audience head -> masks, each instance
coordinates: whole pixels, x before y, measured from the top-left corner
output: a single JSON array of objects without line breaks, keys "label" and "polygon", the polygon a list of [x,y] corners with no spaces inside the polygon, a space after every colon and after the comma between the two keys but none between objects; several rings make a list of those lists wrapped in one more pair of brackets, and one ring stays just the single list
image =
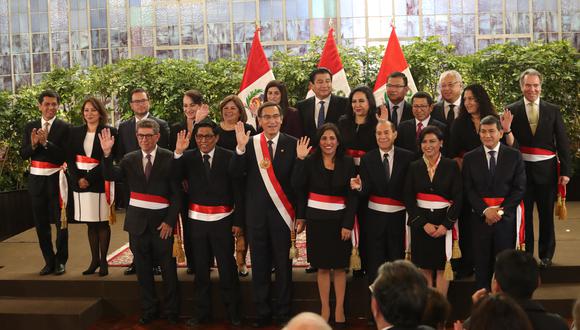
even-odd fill
[{"label": "audience head", "polygon": [[424,155],[429,158],[436,157],[440,154],[441,149],[443,145],[444,136],[441,130],[437,126],[427,125],[421,132],[419,136],[418,142],[421,150]]},{"label": "audience head", "polygon": [[106,125],[108,120],[108,115],[106,111],[104,106],[101,101],[94,97],[90,97],[85,100],[81,108],[81,113],[83,120],[86,124]]},{"label": "audience head", "polygon": [[438,87],[440,91],[442,99],[450,103],[455,102],[460,96],[462,92],[463,87],[463,83],[462,78],[459,72],[455,70],[449,70],[445,71],[440,75]]},{"label": "audience head", "polygon": [[496,115],[496,112],[492,104],[489,96],[484,87],[480,84],[472,84],[467,86],[466,86],[463,92],[460,107],[460,112],[459,116],[465,117],[476,116],[480,118],[485,117],[489,115]]},{"label": "audience head", "polygon": [[142,151],[146,153],[149,153],[154,150],[156,146],[160,136],[160,128],[158,123],[154,120],[149,118],[145,118],[137,122],[137,130],[136,134],[139,145]]},{"label": "audience head", "polygon": [[411,100],[413,117],[419,121],[426,120],[430,115],[433,109],[433,99],[429,93],[420,91],[413,95]]},{"label": "audience head", "polygon": [[384,264],[379,268],[377,278],[370,287],[372,294],[371,307],[373,315],[377,324],[377,328],[381,329],[387,326],[406,327],[410,328],[419,325],[425,308],[428,294],[428,288],[426,280],[422,273],[410,262],[403,260],[398,260],[393,262],[388,262]]},{"label": "audience head", "polygon": [[493,292],[502,292],[518,300],[524,300],[531,299],[534,291],[536,290],[539,284],[539,271],[537,262],[532,255],[522,251],[514,250],[506,250],[499,253],[496,257],[494,269],[494,276],[492,286]]},{"label": "audience head", "polygon": [[409,89],[408,86],[408,79],[405,74],[401,72],[395,71],[390,74],[387,79],[387,85],[386,91],[388,99],[393,103],[397,104],[403,101]]},{"label": "audience head", "polygon": [[281,126],[283,119],[282,111],[280,106],[273,102],[267,102],[263,103],[257,110],[258,121],[260,126],[263,130],[267,138],[271,138],[275,137],[280,131]]},{"label": "audience head", "polygon": [[393,146],[397,136],[397,132],[396,127],[391,121],[385,120],[378,120],[375,129],[375,136],[378,146],[381,150],[385,152],[390,151]]},{"label": "audience head", "polygon": [[424,325],[430,326],[436,329],[445,329],[446,323],[449,319],[451,315],[451,306],[445,296],[438,291],[433,288],[429,288],[427,302],[423,315],[421,323]]},{"label": "audience head", "polygon": [[292,318],[288,323],[282,330],[333,330],[327,323],[320,315],[310,312],[302,312]]},{"label": "audience head", "polygon": [[324,99],[331,95],[332,91],[332,74],[330,70],[323,67],[319,67],[311,72],[309,78],[309,86],[315,94],[318,99]]},{"label": "audience head", "polygon": [[236,123],[240,121],[244,123],[247,121],[247,116],[244,105],[240,98],[236,95],[227,95],[219,104],[219,109],[221,116],[222,122],[232,123]]},{"label": "audience head", "polygon": [[537,100],[541,93],[542,82],[543,78],[541,73],[534,69],[530,68],[521,73],[519,80],[521,90],[526,100],[530,102],[534,102]]},{"label": "audience head", "polygon": [[503,130],[499,118],[493,115],[489,115],[480,120],[479,135],[480,139],[483,145],[488,148],[493,149],[499,142],[503,135]]},{"label": "audience head", "polygon": [[286,87],[285,83],[279,80],[271,80],[266,86],[264,90],[264,102],[268,102],[268,101],[276,103],[281,107],[283,114],[289,106],[287,87]]},{"label": "audience head", "polygon": [[352,90],[349,96],[349,100],[346,111],[346,116],[353,121],[356,116],[364,116],[366,119],[365,123],[371,123],[373,126],[376,122],[376,102],[372,91],[369,87],[365,86],[359,86]]},{"label": "audience head", "polygon": [[335,157],[342,157],[345,152],[342,142],[342,138],[340,132],[338,128],[335,124],[331,123],[325,123],[317,130],[316,139],[313,145],[318,147],[314,150],[316,155],[323,155]]},{"label": "audience head", "polygon": [[572,330],[579,330],[580,328],[580,298],[578,299],[577,299],[573,307],[572,313],[573,321],[573,325]]},{"label": "audience head", "polygon": [[198,109],[203,103],[203,96],[199,91],[195,90],[189,90],[184,93],[183,100],[183,111],[186,118],[190,120],[194,120]]},{"label": "audience head", "polygon": [[147,115],[149,111],[150,107],[150,102],[147,91],[142,88],[135,88],[130,92],[129,97],[130,106],[133,112],[136,117],[141,118]]},{"label": "audience head", "polygon": [[469,330],[532,330],[531,324],[527,316],[521,307],[517,303],[517,302],[508,296],[500,293],[487,296],[479,301],[475,306],[471,315]]},{"label": "audience head", "polygon": [[219,132],[218,125],[214,122],[208,118],[205,118],[195,125],[193,131],[193,137],[195,138],[196,144],[202,153],[208,153],[212,151],[215,147],[219,139]]},{"label": "audience head", "polygon": [[60,97],[58,93],[52,90],[45,90],[41,92],[38,98],[38,106],[43,118],[48,121],[55,117],[59,107],[61,101]]}]

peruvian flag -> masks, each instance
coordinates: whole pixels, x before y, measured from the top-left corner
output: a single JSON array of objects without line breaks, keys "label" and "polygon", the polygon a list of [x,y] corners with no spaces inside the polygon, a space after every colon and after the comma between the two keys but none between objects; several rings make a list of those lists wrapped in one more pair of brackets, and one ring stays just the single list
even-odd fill
[{"label": "peruvian flag", "polygon": [[240,91],[238,95],[246,107],[245,109],[248,119],[247,123],[255,127],[256,129],[256,124],[255,115],[250,111],[249,107],[252,103],[256,109],[258,108],[264,98],[264,89],[268,82],[275,79],[266,56],[262,47],[259,36],[260,28],[257,28],[255,31],[252,44],[240,88]]},{"label": "peruvian flag", "polygon": [[398,71],[404,73],[408,80],[408,85],[410,93],[413,94],[417,92],[417,89],[412,76],[407,62],[402,51],[398,38],[396,34],[394,25],[391,25],[392,29],[377,78],[374,88],[374,95],[377,105],[385,104],[387,99],[386,92],[387,77],[393,72]]},{"label": "peruvian flag", "polygon": [[[330,28],[328,32],[328,37],[322,52],[318,67],[324,67],[330,70],[333,75],[332,80],[333,93],[339,96],[349,97],[350,89],[342,63],[335,40],[333,34],[335,29]],[[310,89],[306,97],[307,98],[314,96],[314,92]]]}]

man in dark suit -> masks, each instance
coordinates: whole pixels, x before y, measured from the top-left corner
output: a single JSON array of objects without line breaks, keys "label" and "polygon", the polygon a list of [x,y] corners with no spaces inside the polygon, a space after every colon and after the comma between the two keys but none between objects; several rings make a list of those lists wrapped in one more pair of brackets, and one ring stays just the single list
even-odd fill
[{"label": "man in dark suit", "polygon": [[[524,199],[525,211],[525,218],[529,225],[526,225],[526,251],[533,254],[534,252],[533,211],[534,202],[538,207],[539,225],[538,253],[540,260],[540,267],[547,267],[551,265],[556,243],[553,220],[554,210],[554,205],[558,184],[566,186],[570,179],[571,172],[569,139],[562,118],[559,106],[540,100],[542,77],[540,73],[533,69],[528,69],[520,75],[520,85],[524,98],[507,106],[507,112],[511,112],[513,119],[511,127],[513,134],[519,145],[526,165],[527,185]],[[558,159],[560,163],[560,170],[558,171]]]},{"label": "man in dark suit", "polygon": [[[411,101],[412,105],[412,113],[414,118],[400,123],[397,129],[397,138],[395,142],[395,145],[401,148],[405,149],[414,153],[416,159],[420,157],[422,153],[419,147],[417,140],[422,129],[429,125],[436,126],[444,133],[444,141],[447,141],[447,128],[445,124],[433,118],[431,114],[433,107],[433,100],[430,94],[421,91],[414,94]],[[444,146],[442,152],[445,155],[446,148]]]},{"label": "man in dark suit", "polygon": [[491,115],[481,119],[479,133],[483,145],[465,154],[463,164],[464,189],[472,209],[473,248],[475,260],[475,267],[476,287],[490,289],[494,263],[496,255],[503,250],[512,249],[516,246],[517,214],[516,210],[524,195],[526,180],[523,160],[519,151],[500,143],[503,132],[499,119]]},{"label": "man in dark suit", "polygon": [[314,70],[310,73],[309,82],[309,88],[314,92],[315,96],[308,98],[297,103],[296,106],[300,115],[304,134],[310,138],[310,141],[313,141],[316,135],[317,128],[328,121],[337,125],[339,117],[344,114],[347,106],[348,100],[347,98],[332,94],[332,73],[326,68],[322,67]]},{"label": "man in dark suit", "polygon": [[403,260],[398,260],[393,262],[387,262],[379,268],[377,277],[373,284],[369,287],[372,296],[371,303],[371,308],[377,329],[429,329],[419,325],[427,302],[428,292],[428,288],[426,280],[422,273],[410,262]]},{"label": "man in dark suit", "polygon": [[[39,275],[47,275],[53,273],[57,275],[63,274],[68,257],[68,230],[62,227],[60,220],[59,192],[59,179],[62,174],[60,168],[66,157],[65,150],[68,139],[70,127],[68,123],[56,118],[60,102],[60,97],[55,91],[47,90],[41,93],[38,98],[38,106],[42,115],[40,119],[25,124],[20,154],[24,160],[31,159],[30,174],[28,178],[28,190],[31,197],[33,217],[40,247],[46,264],[40,271]],[[56,233],[56,254],[53,249],[50,223],[55,223]]]},{"label": "man in dark suit", "polygon": [[379,115],[384,111],[388,111],[388,120],[394,123],[396,127],[403,121],[412,119],[413,117],[411,105],[405,99],[406,96],[409,90],[408,83],[408,79],[404,73],[396,71],[390,74],[388,78],[386,91],[388,102],[385,104],[379,106]]},{"label": "man in dark suit", "polygon": [[210,259],[214,254],[217,261],[221,291],[231,324],[235,326],[241,325],[240,312],[241,299],[236,262],[233,255],[234,247],[234,236],[240,235],[244,215],[239,214],[238,210],[243,199],[239,190],[240,184],[229,175],[229,165],[233,152],[215,145],[219,138],[219,130],[217,125],[209,119],[204,119],[193,127],[193,133],[198,149],[188,150],[190,136],[183,130],[177,134],[174,165],[178,182],[188,180],[188,218],[182,220],[190,222],[183,236],[188,236],[193,246],[195,278],[194,283],[194,295],[196,310],[195,316],[186,322],[188,326],[196,326],[206,323],[211,319],[210,270]]},{"label": "man in dark suit", "polygon": [[446,124],[449,130],[454,120],[459,114],[459,109],[461,102],[461,95],[463,87],[463,83],[461,75],[455,70],[450,70],[448,71],[444,71],[440,76],[439,83],[439,87],[442,99],[435,104],[432,114],[433,118]]},{"label": "man in dark suit", "polygon": [[[271,322],[272,312],[270,305],[270,289],[272,262],[275,269],[277,304],[275,311],[277,323],[282,324],[288,321],[291,310],[292,272],[292,264],[289,255],[291,232],[294,228],[296,198],[291,186],[290,178],[296,157],[296,139],[280,132],[282,117],[280,107],[273,102],[265,102],[258,110],[258,121],[264,132],[251,137],[244,129],[243,123],[239,122],[236,127],[236,137],[237,143],[236,152],[230,164],[232,176],[239,177],[245,175],[246,182],[245,186],[246,228],[251,252],[253,297],[256,307],[257,319],[252,326],[256,327],[266,326]],[[298,221],[296,232],[301,232],[304,227],[304,221]]]},{"label": "man in dark suit", "polygon": [[172,256],[173,248],[173,232],[180,207],[180,189],[172,171],[173,153],[156,145],[160,137],[158,122],[151,119],[143,119],[138,122],[136,135],[141,149],[126,154],[117,166],[113,165],[112,148],[115,142],[108,129],[104,128],[99,135],[103,156],[103,172],[105,180],[123,180],[131,194],[125,217],[124,230],[128,232],[136,266],[138,280],[141,290],[142,317],[138,320],[142,324],[148,324],[159,316],[158,303],[152,269],[155,260],[161,267],[165,291],[164,307],[166,316],[171,323],[177,323],[179,311],[179,299],[176,266],[176,259]]},{"label": "man in dark suit", "polygon": [[[148,94],[144,88],[136,88],[131,91],[129,98],[131,108],[135,116],[120,123],[118,131],[118,140],[115,157],[118,162],[128,153],[139,149],[139,145],[135,135],[136,129],[136,125],[141,119],[149,118],[157,122],[160,128],[160,137],[158,141],[158,145],[163,148],[168,148],[169,144],[169,127],[166,121],[153,117],[149,112],[150,106],[150,102]],[[122,183],[117,185],[120,192],[118,195],[121,202],[116,205],[127,205],[128,195]],[[125,275],[130,275],[136,272],[134,262],[125,271]],[[159,266],[155,265],[155,274],[160,276],[160,271]]]}]

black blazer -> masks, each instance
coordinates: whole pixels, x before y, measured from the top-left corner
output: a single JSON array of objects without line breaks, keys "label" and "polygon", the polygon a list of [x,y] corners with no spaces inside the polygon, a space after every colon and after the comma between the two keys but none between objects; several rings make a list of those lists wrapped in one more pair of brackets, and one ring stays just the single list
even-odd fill
[{"label": "black blazer", "polygon": [[362,184],[361,195],[374,195],[382,197],[388,197],[400,201],[404,201],[403,189],[409,165],[415,159],[415,155],[411,152],[398,147],[394,147],[394,156],[389,183],[386,182],[385,170],[379,149],[375,149],[367,153],[361,158],[360,173]]},{"label": "black blazer", "polygon": [[[350,189],[350,179],[355,176],[355,167],[353,158],[348,156],[335,158],[335,166],[330,183],[326,180],[327,176],[322,157],[318,154],[314,154],[303,160],[297,160],[292,173],[292,185],[297,193],[297,210],[296,215],[297,219],[315,220],[334,219],[342,219],[342,228],[353,229],[355,215],[358,205],[358,198],[356,192]],[[346,198],[346,209],[339,211],[328,211],[307,207],[308,197],[309,192],[320,194],[334,196],[341,196]]]},{"label": "black blazer", "polygon": [[347,115],[343,115],[339,120],[338,125],[339,130],[342,136],[342,142],[345,148],[348,149],[361,150],[367,152],[376,148],[377,148],[375,133],[376,121],[367,120],[366,124],[357,125],[351,117],[350,119]]},{"label": "black blazer", "polygon": [[484,210],[488,207],[483,200],[483,197],[502,197],[506,200],[500,205],[504,208],[505,216],[510,218],[515,217],[516,208],[522,199],[524,195],[526,183],[526,177],[524,163],[520,152],[516,149],[500,144],[500,148],[497,156],[495,175],[491,177],[486,156],[484,147],[481,146],[465,154],[464,158],[462,171],[464,184],[464,190],[471,206],[477,214],[482,215]]},{"label": "black blazer", "polygon": [[[78,169],[76,162],[76,155],[81,155],[90,157],[100,161],[103,157],[103,153],[101,147],[98,135],[104,127],[111,129],[111,135],[116,138],[117,130],[111,127],[99,125],[97,128],[91,155],[86,155],[84,148],[84,141],[87,131],[87,125],[82,125],[70,129],[70,136],[68,144],[67,161],[69,177],[69,183],[73,191],[82,192],[104,192],[104,181],[102,173],[101,164],[89,171]],[[86,189],[80,189],[78,182],[80,178],[85,178],[89,183],[89,187]],[[113,155],[116,150],[113,150]]]},{"label": "black blazer", "polygon": [[[296,106],[301,118],[303,134],[306,136],[310,137],[311,143],[313,143],[317,132],[316,122],[314,117],[315,111],[315,106],[320,106],[315,104],[315,97],[313,96],[297,103]],[[325,123],[329,122],[332,123],[337,124],[340,117],[345,113],[348,102],[349,99],[332,94],[327,109],[325,119]]]},{"label": "black blazer", "polygon": [[[406,101],[404,103],[403,110],[401,118],[397,118],[399,123],[395,123],[397,127],[404,121],[406,120],[413,119],[414,117],[412,112],[412,108],[411,104]],[[389,111],[388,112],[388,120],[392,122],[391,115],[390,103],[386,100],[386,106]],[[378,114],[380,114],[380,111],[377,111]]]},{"label": "black blazer", "polygon": [[[561,175],[566,176],[571,176],[570,145],[566,130],[560,111],[559,106],[546,102],[540,99],[538,128],[535,135],[532,134],[527,116],[523,99],[506,106],[513,113],[513,119],[511,127],[513,133],[520,146],[541,148],[556,152],[561,163]],[[556,164],[556,158],[539,162],[525,162],[528,179],[538,184],[551,184],[555,183],[557,179]]]},{"label": "black blazer", "polygon": [[[169,142],[168,146],[171,151],[175,150],[175,149],[177,138],[178,133],[183,130],[187,130],[187,123],[184,121],[173,124],[170,128],[169,141]],[[196,142],[194,136],[192,136],[189,143],[187,150],[189,150],[197,148]]]},{"label": "black blazer", "polygon": [[159,210],[151,210],[128,205],[124,225],[124,230],[134,235],[142,235],[146,230],[157,233],[157,228],[163,221],[174,228],[180,208],[181,192],[178,182],[174,180],[173,167],[173,152],[158,146],[149,180],[147,182],[144,172],[141,149],[126,154],[121,161],[118,166],[113,165],[113,157],[109,157],[103,158],[102,163],[103,174],[105,179],[125,182],[130,191],[134,192],[161,196],[169,200],[170,206],[167,208]]},{"label": "black blazer", "polygon": [[[121,160],[125,154],[139,149],[138,142],[136,136],[136,127],[135,116],[129,119],[120,123],[118,130],[117,152],[116,157],[117,161]],[[160,138],[157,144],[163,148],[169,148],[169,127],[166,121],[157,118],[149,114],[148,118],[156,121],[160,127]]]},{"label": "black blazer", "polygon": [[[395,145],[399,147],[410,151],[414,153],[416,158],[419,158],[422,154],[419,144],[416,137],[416,125],[415,118],[411,118],[413,119],[402,121],[397,128],[397,137],[395,141]],[[436,120],[431,116],[428,121],[428,125],[436,126],[439,127],[444,135],[444,141],[442,151],[443,155],[447,155],[446,148],[447,143],[444,142],[448,140],[447,135],[447,129],[445,124],[441,122]]]},{"label": "black blazer", "polygon": [[[62,164],[66,159],[66,146],[69,138],[70,126],[69,124],[57,118],[54,121],[49,131],[46,148],[39,145],[33,150],[31,143],[31,133],[34,128],[41,129],[41,119],[33,121],[27,123],[24,129],[20,151],[21,159],[28,160],[32,160],[48,162],[58,165]],[[35,195],[39,195],[47,191],[46,185],[58,185],[58,172],[50,176],[46,176],[28,175],[28,189],[30,194]]]},{"label": "black blazer", "polygon": [[201,153],[198,149],[190,150],[185,151],[182,157],[173,160],[175,169],[176,179],[180,182],[185,178],[188,182],[188,192],[189,202],[209,206],[235,206],[234,226],[243,226],[243,214],[238,214],[243,200],[240,189],[239,179],[232,178],[229,171],[230,161],[233,155],[232,151],[216,146],[211,164],[210,177],[208,178],[206,174]]},{"label": "black blazer", "polygon": [[[232,177],[239,178],[245,176],[245,202],[246,212],[245,217],[247,225],[255,227],[265,225],[262,223],[256,223],[257,219],[265,219],[265,217],[257,217],[256,214],[263,214],[266,208],[273,205],[262,179],[257,162],[253,144],[253,139],[260,138],[261,135],[251,136],[246,148],[244,155],[238,155],[235,151],[230,164],[230,172]],[[294,191],[291,185],[291,176],[296,156],[296,139],[283,133],[278,133],[280,134],[276,148],[274,158],[272,165],[277,179],[291,204],[296,208],[296,199]]]}]

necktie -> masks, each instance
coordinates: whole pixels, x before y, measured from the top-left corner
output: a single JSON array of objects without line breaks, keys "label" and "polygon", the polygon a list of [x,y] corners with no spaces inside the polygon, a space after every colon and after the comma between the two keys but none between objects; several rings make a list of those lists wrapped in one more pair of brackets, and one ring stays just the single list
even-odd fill
[{"label": "necktie", "polygon": [[45,122],[44,125],[44,130],[48,136],[50,125],[50,123],[49,122]]},{"label": "necktie", "polygon": [[269,140],[267,141],[268,145],[268,150],[270,155],[270,159],[273,160],[274,156],[273,147],[272,148],[273,142],[272,140]]},{"label": "necktie", "polygon": [[144,175],[145,173],[146,180],[148,180],[150,176],[152,168],[151,155],[152,154],[147,154],[146,156],[147,162],[145,166]]},{"label": "necktie", "polygon": [[489,170],[491,177],[493,177],[495,173],[496,164],[496,160],[495,155],[496,151],[492,150],[488,152],[490,157],[489,162]]},{"label": "necktie", "polygon": [[417,125],[416,134],[416,138],[418,141],[421,132],[423,128],[423,126],[422,122],[419,122]]},{"label": "necktie", "polygon": [[394,106],[393,107],[391,117],[391,122],[394,123],[395,127],[397,127],[398,122],[398,118],[397,109],[400,107],[396,105]]},{"label": "necktie", "polygon": [[455,111],[454,113],[455,104],[449,104],[449,109],[447,117],[448,128],[450,128],[450,127],[452,123],[455,118]]},{"label": "necktie", "polygon": [[205,169],[206,175],[208,178],[209,180],[210,174],[210,169],[211,169],[209,161],[210,157],[210,155],[208,154],[203,154],[203,164]]},{"label": "necktie", "polygon": [[389,158],[387,153],[385,153],[383,157],[383,164],[385,168],[386,178],[387,183],[388,183],[390,179],[390,175]]},{"label": "necktie", "polygon": [[534,135],[536,131],[539,119],[539,113],[538,109],[535,104],[531,102],[527,105],[529,105],[530,112],[529,121],[531,130]]},{"label": "necktie", "polygon": [[325,116],[324,110],[326,109],[324,107],[325,101],[320,101],[319,103],[320,105],[318,117],[317,122],[317,126],[318,128],[322,126],[324,124]]}]

